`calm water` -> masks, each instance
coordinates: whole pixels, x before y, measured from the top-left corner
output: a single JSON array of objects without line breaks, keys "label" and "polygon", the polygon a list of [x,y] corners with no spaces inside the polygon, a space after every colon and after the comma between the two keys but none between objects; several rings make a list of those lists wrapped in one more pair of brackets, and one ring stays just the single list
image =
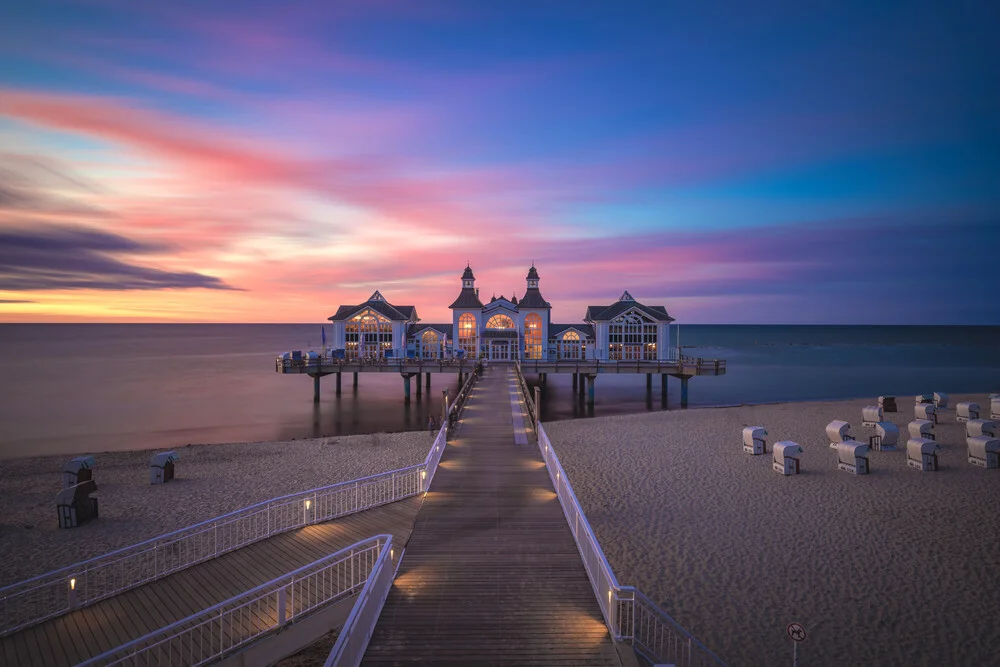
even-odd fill
[{"label": "calm water", "polygon": [[[4,371],[0,393],[0,457],[174,447],[194,443],[270,440],[424,428],[430,411],[439,414],[441,390],[458,391],[455,376],[434,375],[431,392],[405,406],[399,374],[362,374],[357,394],[351,389],[351,376],[345,373],[342,396],[335,396],[333,377],[324,378],[321,404],[312,404],[312,381],[306,376],[282,376],[274,373],[274,357],[281,351],[319,346],[319,325],[161,325],[0,325],[0,362]],[[914,394],[938,390],[954,393],[1000,391],[1000,327],[768,326],[684,325],[681,332],[686,355],[728,359],[727,376],[694,378],[690,383],[690,406]],[[599,376],[593,416],[661,409],[658,382],[654,383],[654,396],[647,400],[643,376]],[[588,416],[588,410],[572,397],[570,376],[551,375],[543,402],[543,420]],[[679,381],[670,378],[668,409],[678,409]]]}]

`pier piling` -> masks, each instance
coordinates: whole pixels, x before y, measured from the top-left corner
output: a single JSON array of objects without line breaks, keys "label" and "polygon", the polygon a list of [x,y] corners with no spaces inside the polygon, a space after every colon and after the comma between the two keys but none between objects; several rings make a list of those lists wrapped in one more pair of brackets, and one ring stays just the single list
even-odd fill
[{"label": "pier piling", "polygon": [[313,376],[314,382],[314,394],[313,399],[314,403],[318,403],[320,400],[320,376],[317,374]]},{"label": "pier piling", "polygon": [[593,407],[595,402],[595,391],[596,375],[588,376],[588,406]]},{"label": "pier piling", "polygon": [[647,394],[652,394],[652,373],[646,373],[646,388]]},{"label": "pier piling", "polygon": [[416,393],[418,397],[422,395],[422,374],[417,372],[416,379]]},{"label": "pier piling", "polygon": [[429,390],[431,387],[431,373],[427,371],[426,376],[426,388]]},{"label": "pier piling", "polygon": [[411,375],[403,375],[404,387],[404,402],[409,403],[411,394]]},{"label": "pier piling", "polygon": [[664,373],[665,374],[661,374],[661,401],[664,406],[666,406],[668,398],[668,375]]},{"label": "pier piling", "polygon": [[573,373],[572,376],[572,387],[574,392],[577,391],[578,387],[579,375],[578,373]]},{"label": "pier piling", "polygon": [[340,395],[342,386],[342,376],[341,372],[336,372],[336,395]]},{"label": "pier piling", "polygon": [[358,372],[354,372],[353,375],[353,388],[356,389],[358,388]]},{"label": "pier piling", "polygon": [[688,408],[688,385],[689,377],[681,377],[681,408]]}]

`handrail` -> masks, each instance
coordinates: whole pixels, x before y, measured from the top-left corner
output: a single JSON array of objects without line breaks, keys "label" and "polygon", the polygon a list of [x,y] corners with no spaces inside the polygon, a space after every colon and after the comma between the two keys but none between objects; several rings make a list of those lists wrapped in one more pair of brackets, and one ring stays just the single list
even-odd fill
[{"label": "handrail", "polygon": [[465,382],[460,389],[449,409],[447,425],[449,437],[451,435],[460,417],[466,402],[483,370],[481,363],[477,363],[469,374]]},{"label": "handrail", "polygon": [[193,667],[216,660],[253,641],[329,603],[346,597],[371,580],[371,575],[383,569],[392,552],[392,536],[383,534],[361,541],[226,600],[85,661],[79,667],[107,667],[123,664],[165,664]]},{"label": "handrail", "polygon": [[[579,551],[585,568],[610,633],[616,641],[628,641],[654,663],[672,663],[689,667],[706,665],[725,667],[725,663],[635,588],[620,585],[587,519],[543,426],[539,424],[537,436],[538,446]],[[668,648],[682,644],[688,647],[687,653],[668,652]]]},{"label": "handrail", "polygon": [[535,405],[535,401],[530,392],[526,381],[522,373],[520,359],[515,364],[515,373],[520,391],[524,401],[528,414],[532,431],[535,431],[537,420],[537,412],[538,406]]},{"label": "handrail", "polygon": [[0,637],[117,594],[234,550],[287,531],[330,520],[424,493],[430,485],[447,441],[447,429],[442,425],[423,463],[378,474],[274,498],[70,565],[0,588]]}]

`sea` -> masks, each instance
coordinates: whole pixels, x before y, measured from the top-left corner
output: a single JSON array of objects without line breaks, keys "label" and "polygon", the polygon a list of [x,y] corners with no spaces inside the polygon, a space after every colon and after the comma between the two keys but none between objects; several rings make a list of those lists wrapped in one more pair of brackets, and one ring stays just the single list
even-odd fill
[{"label": "sea", "polygon": [[[275,357],[284,351],[320,349],[322,332],[317,324],[2,324],[0,334],[0,458],[61,454],[66,455],[137,449],[170,449],[190,444],[277,440],[424,429],[430,414],[439,415],[444,388],[453,397],[458,389],[456,375],[433,375],[431,389],[405,403],[401,376],[394,372],[361,374],[356,391],[347,372],[338,397],[332,376],[322,379],[320,403],[313,403],[313,382],[308,376],[285,376],[275,372]],[[684,355],[727,361],[726,375],[694,377],[689,384],[689,408],[778,402],[911,395],[930,392],[971,393],[1000,391],[1000,326],[860,326],[683,325],[681,332]],[[658,377],[649,396],[643,375],[600,375],[595,385],[595,404],[591,410],[573,393],[571,375],[550,374],[542,397],[542,420],[549,421],[680,408],[680,380],[669,378],[667,403],[662,402]]]}]

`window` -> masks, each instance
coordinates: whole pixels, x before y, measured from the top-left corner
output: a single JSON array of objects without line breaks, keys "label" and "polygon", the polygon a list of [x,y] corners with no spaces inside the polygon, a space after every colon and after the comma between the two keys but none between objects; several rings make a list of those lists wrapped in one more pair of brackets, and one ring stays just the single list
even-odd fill
[{"label": "window", "polygon": [[581,342],[579,334],[573,331],[567,331],[559,341],[557,347],[557,355],[558,359],[580,359],[582,350]]},{"label": "window", "polygon": [[542,318],[536,313],[531,313],[526,316],[525,321],[524,341],[525,343],[525,359],[542,359]]},{"label": "window", "polygon": [[345,347],[347,359],[368,356],[384,356],[385,350],[392,348],[392,321],[370,310],[366,310],[346,323],[345,330]]},{"label": "window", "polygon": [[441,337],[439,333],[433,330],[426,330],[421,337],[421,356],[424,358],[438,358],[440,355],[440,343]]},{"label": "window", "polygon": [[465,352],[466,356],[473,359],[478,358],[477,324],[475,316],[470,313],[465,313],[460,316],[458,326],[458,347]]},{"label": "window", "polygon": [[486,329],[515,329],[513,321],[509,316],[502,314],[498,314],[491,317],[486,324]]},{"label": "window", "polygon": [[609,359],[620,360],[656,360],[657,356],[656,348],[657,344],[657,324],[643,317],[633,310],[614,319],[609,326]]}]

